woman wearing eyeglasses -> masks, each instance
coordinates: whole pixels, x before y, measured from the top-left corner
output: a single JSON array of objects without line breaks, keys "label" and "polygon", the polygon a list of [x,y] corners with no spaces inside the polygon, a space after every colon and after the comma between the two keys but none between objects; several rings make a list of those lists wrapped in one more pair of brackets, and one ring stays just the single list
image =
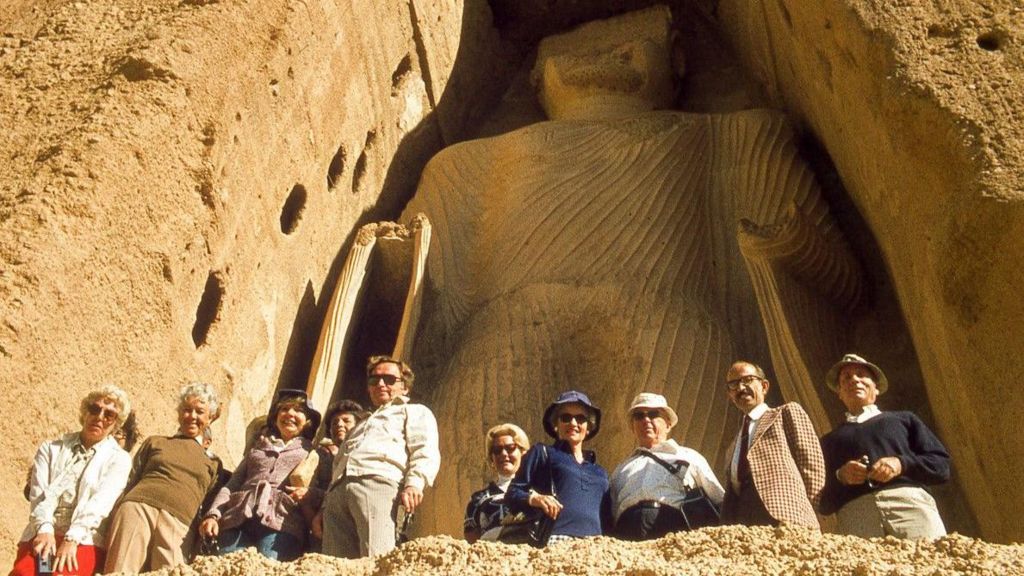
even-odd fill
[{"label": "woman wearing eyeglasses", "polygon": [[12,576],[33,576],[39,573],[62,572],[68,574],[92,575],[104,565],[105,537],[101,526],[125,487],[131,470],[131,458],[112,437],[112,433],[123,424],[130,413],[130,405],[126,392],[112,385],[107,385],[88,394],[80,403],[81,431],[70,433],[41,445],[35,456],[30,482],[30,520],[20,539]]},{"label": "woman wearing eyeglasses", "polygon": [[543,511],[553,522],[548,544],[577,538],[601,535],[610,525],[609,479],[605,470],[597,464],[594,452],[582,449],[584,442],[594,437],[600,429],[601,412],[584,393],[577,391],[562,392],[546,409],[543,420],[545,432],[557,440],[553,445],[537,444],[526,453],[522,465],[509,487],[506,497],[513,509],[537,508]]},{"label": "woman wearing eyeglasses", "polygon": [[172,436],[150,436],[143,443],[134,460],[130,486],[112,517],[109,549],[103,573],[154,571],[165,567],[184,564],[192,551],[186,542],[186,537],[204,499],[218,478],[222,463],[204,448],[204,432],[217,415],[219,404],[215,391],[208,383],[192,382],[179,391],[177,412],[178,432]]},{"label": "woman wearing eyeglasses", "polygon": [[473,543],[479,539],[494,540],[500,528],[500,522],[509,511],[504,499],[508,487],[519,468],[524,454],[530,447],[529,439],[524,431],[514,424],[505,423],[492,427],[487,433],[485,443],[487,461],[497,477],[483,489],[472,494],[466,512],[464,523],[464,536],[468,542]]}]

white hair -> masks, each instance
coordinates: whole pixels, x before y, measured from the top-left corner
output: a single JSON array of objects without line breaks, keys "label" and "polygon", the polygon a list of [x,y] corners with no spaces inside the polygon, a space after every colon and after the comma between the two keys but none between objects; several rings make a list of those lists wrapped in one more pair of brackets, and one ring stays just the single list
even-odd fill
[{"label": "white hair", "polygon": [[211,414],[216,414],[219,407],[219,401],[215,390],[211,385],[201,382],[190,382],[182,388],[179,394],[179,406],[185,404],[189,398],[195,397],[207,405]]}]

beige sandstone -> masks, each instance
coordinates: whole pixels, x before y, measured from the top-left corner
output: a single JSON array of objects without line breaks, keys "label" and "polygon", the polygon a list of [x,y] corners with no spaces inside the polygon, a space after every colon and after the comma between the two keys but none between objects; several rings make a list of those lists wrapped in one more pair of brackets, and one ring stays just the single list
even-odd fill
[{"label": "beige sandstone", "polygon": [[[882,364],[899,386],[886,400],[926,414],[953,452],[958,478],[942,499],[954,526],[994,541],[1021,541],[1024,498],[1018,487],[1024,447],[1015,434],[1023,408],[1012,376],[1024,371],[1022,305],[1012,282],[1024,252],[1021,206],[1022,12],[1013,0],[766,2],[678,2],[672,27],[686,47],[686,78],[672,108],[707,115],[705,135],[740,118],[753,118],[789,150],[807,151],[798,136],[812,134],[835,168],[811,158],[823,201],[828,243],[804,253],[816,267],[853,258],[822,293],[772,290],[770,284],[807,286],[786,239],[817,239],[786,200],[741,227],[740,214],[726,212],[714,244],[732,244],[727,271],[697,276],[720,281],[680,320],[680,302],[695,298],[680,258],[723,266],[716,251],[666,252],[663,243],[686,235],[636,226],[640,238],[624,244],[602,222],[627,219],[610,200],[577,199],[573,210],[604,209],[588,216],[594,234],[562,239],[577,251],[546,253],[566,223],[565,206],[528,206],[538,212],[502,216],[504,179],[461,200],[455,191],[434,195],[480,208],[450,218],[481,229],[485,240],[467,259],[442,262],[449,250],[431,253],[416,362],[422,362],[421,394],[445,416],[446,475],[429,497],[420,530],[456,533],[464,499],[485,480],[477,438],[495,418],[520,420],[538,438],[537,414],[554,389],[577,384],[605,401],[606,427],[596,446],[609,467],[627,449],[620,414],[635,388],[662,389],[688,417],[684,440],[717,459],[733,423],[714,379],[734,354],[769,360],[784,395],[818,407],[818,422],[838,415],[820,383],[821,366],[835,349],[851,345]],[[101,380],[121,384],[135,397],[145,434],[170,432],[173,392],[189,378],[214,382],[227,400],[216,449],[237,462],[248,421],[263,411],[274,387],[306,382],[328,303],[359,225],[395,217],[409,198],[428,157],[475,134],[490,135],[495,162],[511,162],[530,138],[547,138],[545,124],[513,130],[542,119],[520,59],[530,40],[615,11],[615,2],[493,2],[505,41],[492,26],[485,2],[269,2],[262,0],[109,0],[72,2],[15,0],[0,7],[0,308],[0,384],[21,412],[5,419],[1,538],[13,544],[27,513],[18,488],[35,445],[73,426],[76,399]],[[1012,572],[1021,552],[955,536],[922,548],[889,541],[877,547],[828,535],[816,540],[721,529],[759,549],[813,548],[815,555],[754,566],[735,562],[743,552],[710,558],[704,570],[836,573]],[[603,539],[583,544],[570,555],[473,547],[439,538],[416,542],[380,560],[373,570],[392,573],[448,566],[507,573],[565,572],[583,557],[608,574],[657,550],[672,560],[691,543],[625,545]],[[516,175],[524,166],[490,175],[472,149],[477,142],[446,149],[408,211],[410,217],[447,159],[471,156],[451,177],[475,183]],[[691,117],[677,112],[657,112],[631,120],[620,146],[594,152],[621,155]],[[524,268],[496,267],[486,250],[503,225],[519,247]],[[606,256],[600,282],[561,270],[582,252]],[[338,390],[359,392],[357,360],[374,342],[355,342]],[[616,267],[624,246],[665,257],[649,267]],[[658,361],[656,342],[669,336],[684,360]],[[819,349],[806,324],[840,327]],[[606,146],[607,126],[577,126]],[[677,227],[681,221],[648,206],[647,216]],[[435,221],[435,246],[445,237],[448,215]],[[503,397],[507,373],[524,393]],[[794,306],[820,311],[813,314],[770,314]],[[331,560],[308,557],[309,571],[320,571]],[[517,238],[534,227],[542,233],[527,245]],[[674,568],[637,568],[637,573],[680,573]],[[845,561],[829,552],[833,543],[852,554]],[[636,280],[662,288],[637,292]],[[674,268],[678,286],[659,274]],[[741,112],[767,106],[781,113]]]},{"label": "beige sandstone", "polygon": [[602,575],[661,576],[742,574],[832,576],[853,574],[867,576],[896,575],[1018,575],[1024,573],[1024,547],[992,544],[954,534],[934,542],[917,544],[894,539],[872,540],[812,533],[803,529],[722,527],[685,534],[674,534],[653,542],[629,543],[604,537],[556,545],[544,550],[482,542],[472,545],[443,536],[417,539],[381,557],[352,561],[310,554],[291,564],[283,564],[262,558],[251,550],[220,558],[201,558],[192,567],[155,572],[167,576],[231,576],[248,574],[289,575],[335,574],[348,576],[387,575],[460,574],[465,576],[571,574],[585,576]]}]

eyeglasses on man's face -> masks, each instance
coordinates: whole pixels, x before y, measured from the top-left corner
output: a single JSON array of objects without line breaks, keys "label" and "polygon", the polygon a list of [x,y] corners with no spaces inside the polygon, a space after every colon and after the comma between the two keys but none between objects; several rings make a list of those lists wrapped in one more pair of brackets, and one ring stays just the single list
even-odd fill
[{"label": "eyeglasses on man's face", "polygon": [[368,377],[367,382],[369,386],[374,386],[380,384],[382,384],[389,387],[394,386],[399,382],[403,381],[401,377],[389,374],[376,374]]},{"label": "eyeglasses on man's face", "polygon": [[559,423],[567,424],[575,421],[579,426],[588,422],[588,416],[585,414],[575,414],[563,413],[558,416]]},{"label": "eyeglasses on man's face", "polygon": [[746,375],[726,382],[727,389],[730,391],[736,391],[742,386],[746,386],[750,387],[764,379],[756,375]]},{"label": "eyeglasses on man's face", "polygon": [[652,420],[662,416],[661,411],[656,409],[650,410],[636,410],[631,413],[631,416],[634,421],[641,421],[646,418]]}]

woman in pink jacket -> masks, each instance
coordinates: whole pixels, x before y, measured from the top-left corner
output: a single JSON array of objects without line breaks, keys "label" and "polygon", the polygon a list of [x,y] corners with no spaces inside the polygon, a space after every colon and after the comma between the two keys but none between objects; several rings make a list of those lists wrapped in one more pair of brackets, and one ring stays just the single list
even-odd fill
[{"label": "woman in pink jacket", "polygon": [[269,414],[267,428],[211,503],[200,527],[200,533],[207,538],[217,537],[221,555],[254,546],[265,557],[285,561],[295,559],[303,553],[308,524],[300,502],[309,499],[305,504],[315,510],[322,495],[320,489],[294,486],[289,483],[290,473],[304,461],[312,448],[312,439],[320,423],[321,415],[309,405],[307,395],[302,390],[280,390]]}]

